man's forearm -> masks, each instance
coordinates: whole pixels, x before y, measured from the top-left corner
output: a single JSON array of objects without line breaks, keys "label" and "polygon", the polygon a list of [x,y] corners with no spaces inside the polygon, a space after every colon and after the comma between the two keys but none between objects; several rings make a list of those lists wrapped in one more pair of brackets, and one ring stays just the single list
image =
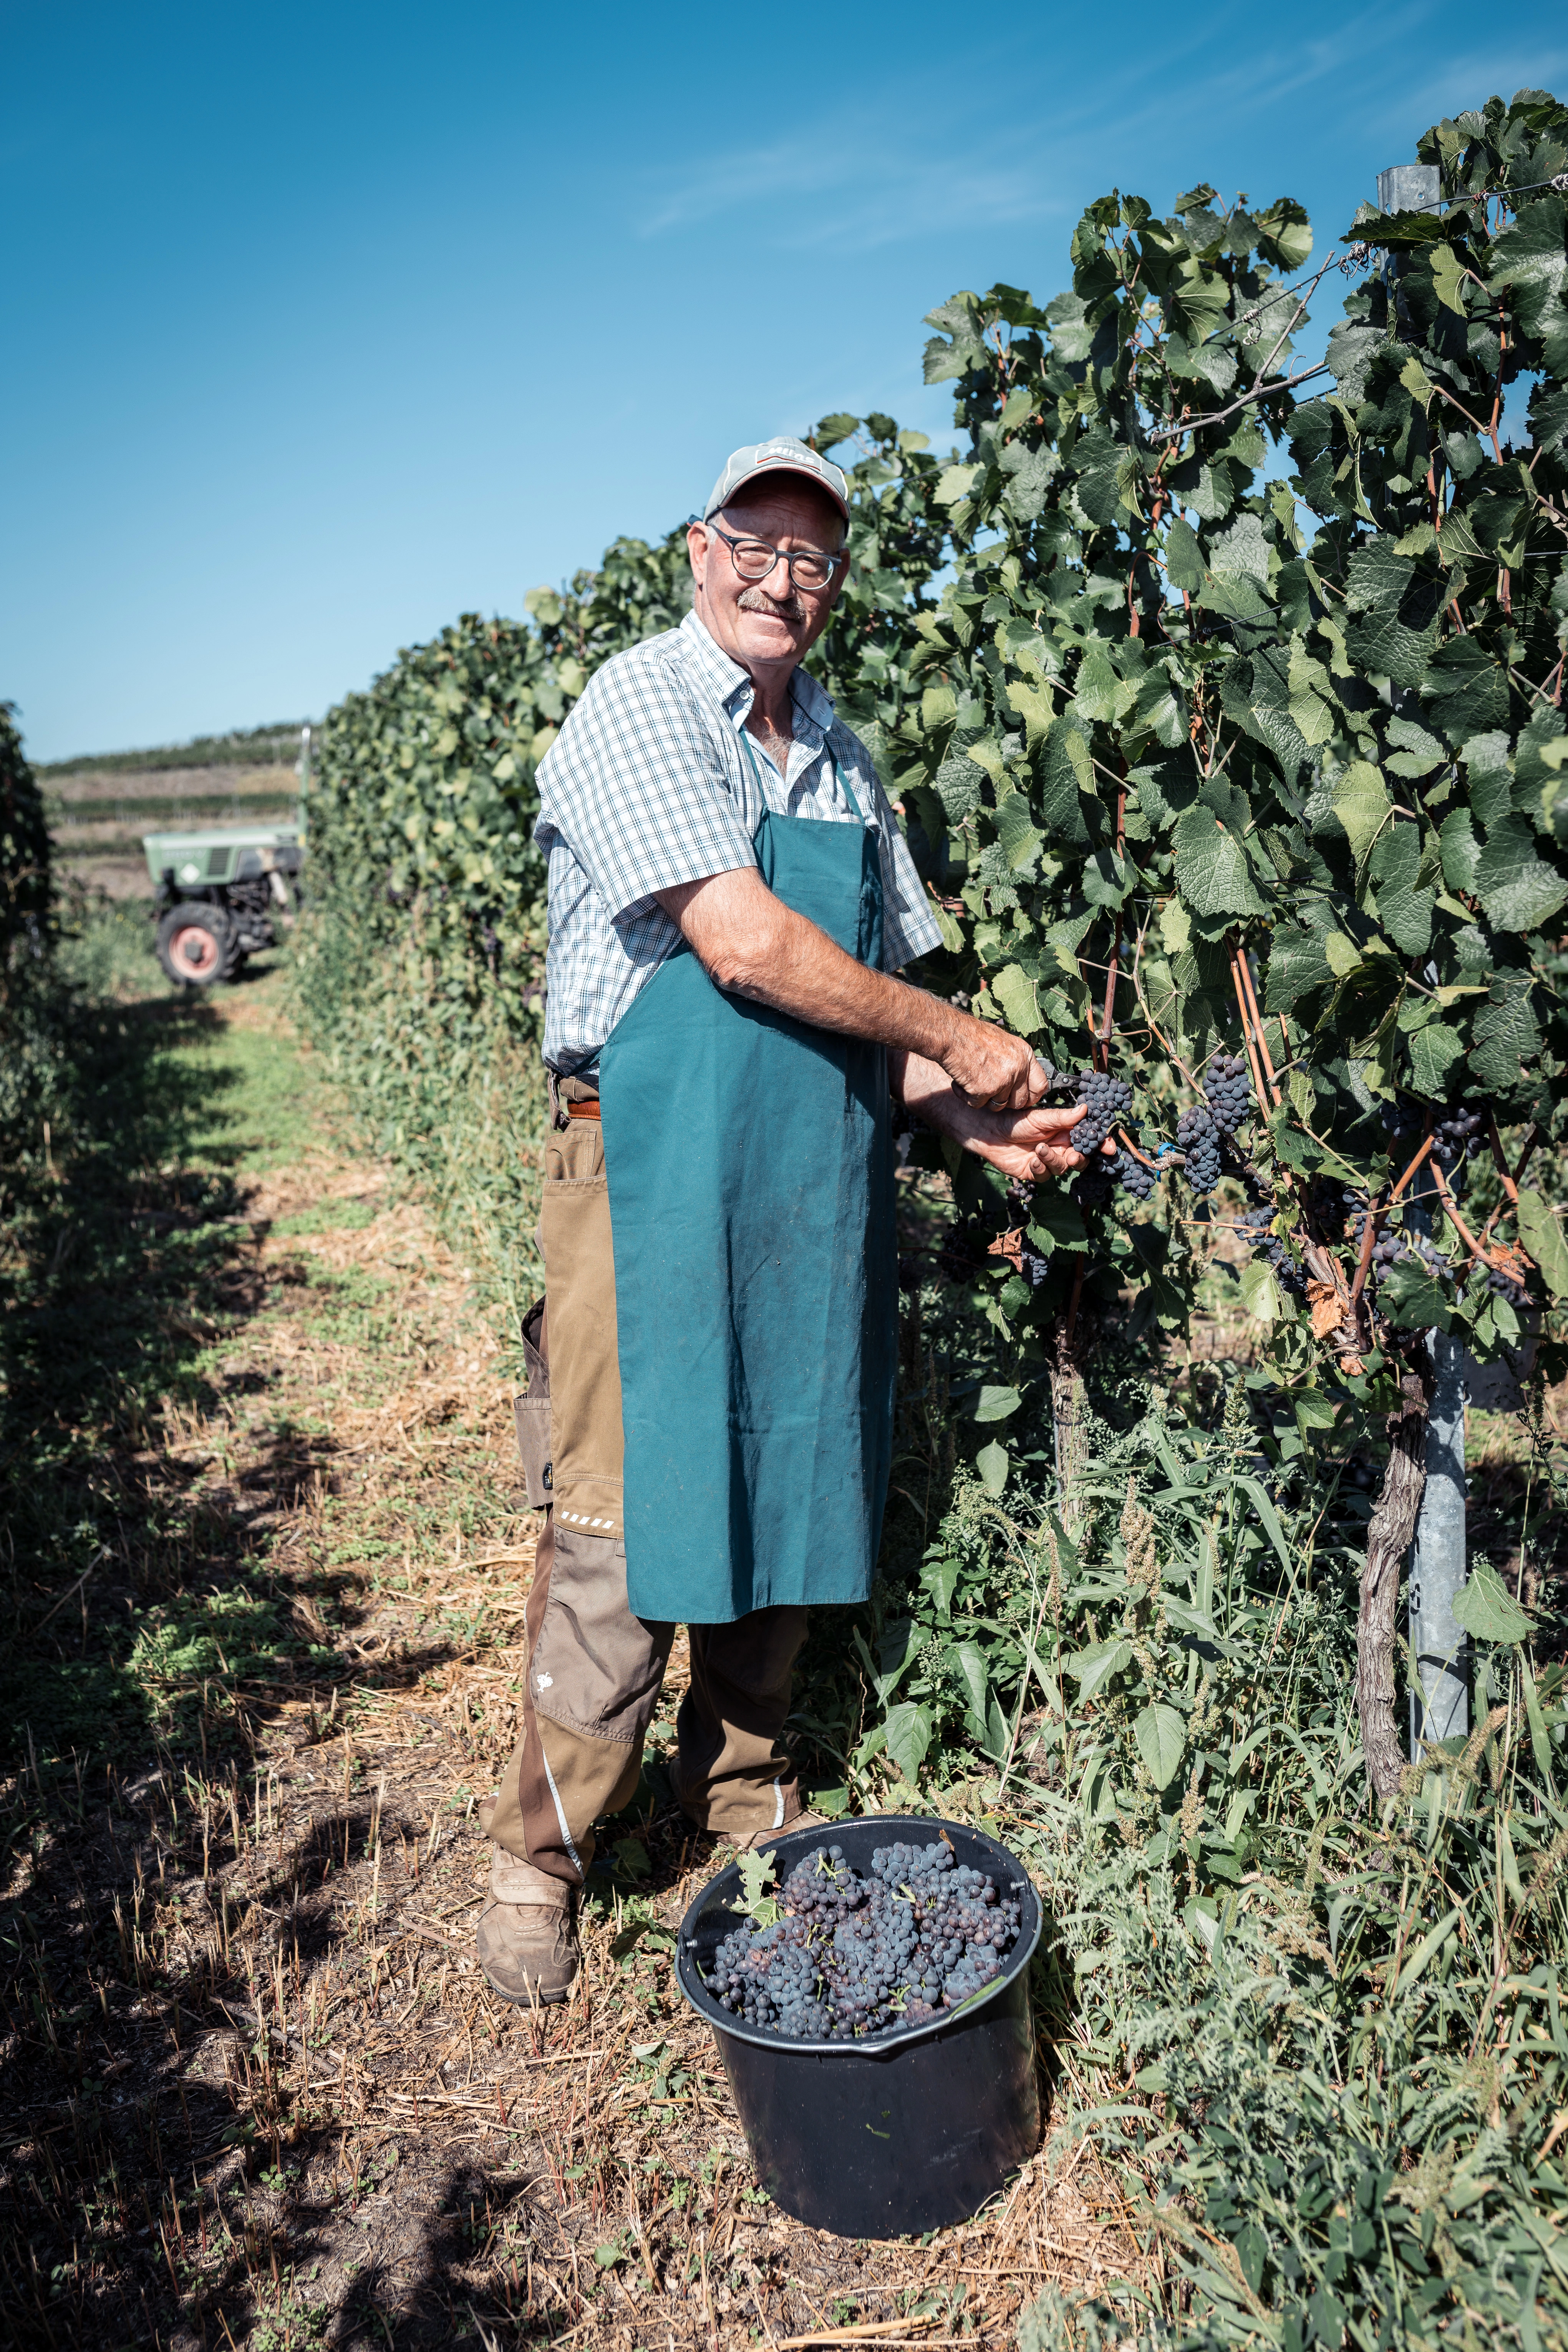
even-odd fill
[{"label": "man's forearm", "polygon": [[775,898],[753,873],[719,877],[691,890],[658,893],[718,986],[823,1028],[872,1040],[923,1056],[929,1067],[952,1037],[958,1016],[944,1001],[860,963],[814,924]]},{"label": "man's forearm", "polygon": [[955,1093],[941,1066],[915,1053],[896,1051],[890,1053],[889,1069],[891,1092],[916,1118],[937,1133],[948,1136],[971,1150],[987,1120],[995,1115],[983,1113]]},{"label": "man's forearm", "polygon": [[868,1039],[941,1066],[950,1082],[974,1101],[1017,1110],[1038,1102],[1047,1087],[1046,1074],[1023,1041],[929,993],[861,964],[813,923],[772,894],[756,868],[747,866],[656,893],[718,986],[826,1030]]}]

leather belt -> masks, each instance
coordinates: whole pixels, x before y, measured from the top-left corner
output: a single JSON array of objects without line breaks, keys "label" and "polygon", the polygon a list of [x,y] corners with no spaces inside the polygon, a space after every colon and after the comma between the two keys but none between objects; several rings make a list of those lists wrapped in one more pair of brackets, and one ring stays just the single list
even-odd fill
[{"label": "leather belt", "polygon": [[601,1115],[599,1100],[595,1098],[591,1100],[581,1100],[568,1101],[563,1106],[570,1118],[582,1118],[599,1119]]}]

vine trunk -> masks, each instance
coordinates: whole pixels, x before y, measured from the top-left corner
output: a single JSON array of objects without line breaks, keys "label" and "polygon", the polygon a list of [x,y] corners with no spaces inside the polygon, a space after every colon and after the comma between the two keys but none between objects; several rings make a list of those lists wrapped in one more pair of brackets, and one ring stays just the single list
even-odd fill
[{"label": "vine trunk", "polygon": [[1380,1802],[1396,1793],[1407,1761],[1394,1719],[1394,1646],[1400,1570],[1414,1538],[1426,1481],[1426,1444],[1432,1384],[1430,1364],[1424,1352],[1420,1366],[1407,1365],[1401,1377],[1399,1407],[1386,1421],[1391,1449],[1383,1484],[1370,1520],[1358,1614],[1356,1693],[1367,1769]]}]

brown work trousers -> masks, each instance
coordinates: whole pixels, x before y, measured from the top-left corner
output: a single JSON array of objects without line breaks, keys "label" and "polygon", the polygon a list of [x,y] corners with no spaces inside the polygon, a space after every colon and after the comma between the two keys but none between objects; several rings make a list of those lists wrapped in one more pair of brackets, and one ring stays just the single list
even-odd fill
[{"label": "brown work trousers", "polygon": [[[480,1822],[498,1845],[572,1885],[582,1885],[595,1854],[594,1822],[633,1799],[676,1628],[672,1622],[641,1620],[629,1609],[622,1514],[623,1438],[609,1202],[599,1119],[569,1118],[563,1108],[546,1143],[541,1232],[547,1300],[526,1319],[525,1335],[531,1376],[517,1421],[531,1499],[545,1505],[545,1520],[524,1621],[528,1659],[521,1738]],[[678,1714],[674,1790],[697,1825],[739,1837],[787,1825],[802,1809],[795,1769],[782,1743],[794,1663],[805,1635],[805,1609],[773,1606],[724,1625],[689,1625],[690,1682]],[[561,1100],[591,1098],[592,1090],[568,1079],[558,1089]]]}]

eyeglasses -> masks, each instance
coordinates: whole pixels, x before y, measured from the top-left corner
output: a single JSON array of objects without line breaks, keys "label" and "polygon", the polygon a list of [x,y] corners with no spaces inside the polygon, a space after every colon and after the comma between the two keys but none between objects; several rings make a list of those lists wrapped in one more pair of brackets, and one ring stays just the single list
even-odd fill
[{"label": "eyeglasses", "polygon": [[712,520],[703,526],[725,541],[730,550],[736,572],[748,583],[758,583],[769,576],[780,560],[785,562],[792,585],[813,593],[826,589],[837,570],[848,561],[847,551],[833,556],[812,549],[789,553],[757,540],[737,540]]}]

